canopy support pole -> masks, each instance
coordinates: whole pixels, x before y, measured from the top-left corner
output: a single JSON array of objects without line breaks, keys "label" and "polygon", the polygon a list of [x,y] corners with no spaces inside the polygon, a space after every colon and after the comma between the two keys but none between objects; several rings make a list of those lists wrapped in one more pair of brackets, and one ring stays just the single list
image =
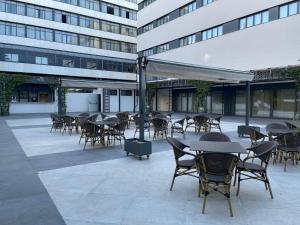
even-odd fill
[{"label": "canopy support pole", "polygon": [[139,58],[138,59],[139,78],[139,110],[140,116],[139,135],[139,139],[140,141],[144,141],[144,132],[145,114],[145,100],[146,86],[145,75],[146,63],[146,59],[145,57],[141,57]]},{"label": "canopy support pole", "polygon": [[58,115],[61,116],[62,116],[62,81],[60,77],[58,87]]},{"label": "canopy support pole", "polygon": [[246,110],[245,125],[248,126],[249,126],[250,112],[250,83],[248,80],[246,83]]}]

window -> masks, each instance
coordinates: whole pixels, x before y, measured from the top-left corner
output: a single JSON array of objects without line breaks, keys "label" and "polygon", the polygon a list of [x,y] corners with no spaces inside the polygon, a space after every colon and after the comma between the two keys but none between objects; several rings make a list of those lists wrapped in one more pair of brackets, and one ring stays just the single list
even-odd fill
[{"label": "window", "polygon": [[0,11],[10,13],[21,15],[25,15],[25,5],[24,3],[20,3],[9,1],[5,1],[1,0],[0,3]]},{"label": "window", "polygon": [[240,19],[240,30],[251,27],[257,25],[269,22],[269,11],[265,11],[258,13],[254,15],[253,15]]},{"label": "window", "polygon": [[121,34],[124,35],[135,37],[137,36],[137,32],[136,28],[126,26],[122,25],[121,28]]},{"label": "window", "polygon": [[168,44],[161,45],[157,47],[157,53],[161,53],[169,50],[169,44],[167,43]]},{"label": "window", "polygon": [[27,16],[43,19],[49,20],[53,20],[52,15],[53,13],[51,9],[44,8],[36,6],[30,5],[28,5],[27,8]]},{"label": "window", "polygon": [[207,5],[212,3],[214,0],[203,0],[202,3],[203,1],[203,5]]},{"label": "window", "polygon": [[78,35],[76,34],[66,33],[68,32],[55,31],[55,42],[69,44],[78,45]]},{"label": "window", "polygon": [[179,9],[179,13],[181,17],[182,16],[195,10],[196,8],[196,2],[193,2]]},{"label": "window", "polygon": [[97,69],[97,63],[95,62],[87,62],[87,66],[86,64],[87,69]]},{"label": "window", "polygon": [[169,22],[169,15],[165,16],[157,20],[157,26],[160,26],[168,22]]},{"label": "window", "polygon": [[63,61],[62,65],[65,67],[75,67],[75,61],[72,59],[63,59]]},{"label": "window", "polygon": [[153,49],[151,48],[152,49],[144,50],[143,52],[143,56],[149,56],[153,55]]},{"label": "window", "polygon": [[48,59],[49,58],[45,57],[36,56],[35,59],[35,63],[38,64],[44,65],[48,65]]},{"label": "window", "polygon": [[264,117],[268,117],[270,116],[271,102],[271,91],[267,90],[256,90],[253,92],[252,103],[252,115],[255,116]]},{"label": "window", "polygon": [[112,71],[122,72],[122,64],[120,62],[116,62],[105,60],[103,60],[103,70]]},{"label": "window", "polygon": [[120,43],[117,41],[105,39],[102,39],[101,42],[101,48],[103,49],[115,51],[120,51]]},{"label": "window", "polygon": [[143,32],[146,32],[151,30],[155,27],[153,27],[153,23],[151,23],[143,27]]},{"label": "window", "polygon": [[273,97],[273,104],[274,108],[273,111],[273,115],[274,117],[283,118],[292,118],[294,117],[295,97],[295,91],[292,89],[277,89],[279,90],[275,90]]},{"label": "window", "polygon": [[247,16],[247,27],[251,27],[254,25],[253,21],[254,23],[253,16],[249,16],[248,18]]},{"label": "window", "polygon": [[5,53],[4,58],[5,61],[14,62],[19,62],[19,55],[17,54],[9,53]]},{"label": "window", "polygon": [[43,28],[28,26],[27,27],[27,37],[30,38],[39,40],[52,41],[53,41],[53,35],[52,30]]},{"label": "window", "polygon": [[289,16],[290,16],[294,15],[298,13],[298,2],[294,2],[289,4],[284,5],[279,8],[279,17],[282,18]]},{"label": "window", "polygon": [[103,31],[114,33],[120,33],[120,25],[114,23],[103,21],[101,23],[101,27]]},{"label": "window", "polygon": [[180,40],[180,46],[184,46],[192,44],[196,42],[196,35],[194,35],[196,34],[185,37],[181,39]]},{"label": "window", "polygon": [[132,96],[132,90],[121,90],[121,96]]},{"label": "window", "polygon": [[109,95],[110,94],[112,96],[117,96],[117,90],[110,89]]},{"label": "window", "polygon": [[206,40],[209,39],[223,35],[223,26],[220,26],[213,28],[202,32],[202,40]]}]

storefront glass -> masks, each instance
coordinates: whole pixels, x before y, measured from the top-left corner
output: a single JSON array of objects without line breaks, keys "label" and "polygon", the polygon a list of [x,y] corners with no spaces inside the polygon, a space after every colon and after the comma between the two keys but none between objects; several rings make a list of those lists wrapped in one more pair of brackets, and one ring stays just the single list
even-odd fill
[{"label": "storefront glass", "polygon": [[245,91],[236,91],[236,95],[235,110],[235,115],[245,115],[246,113],[246,98]]},{"label": "storefront glass", "polygon": [[222,92],[213,92],[212,95],[212,113],[218,114],[222,114],[223,112],[223,101]]},{"label": "storefront glass", "polygon": [[271,91],[267,90],[256,90],[253,92],[252,111],[252,116],[265,117],[270,117],[271,101]]},{"label": "storefront glass", "polygon": [[280,89],[274,91],[274,106],[273,115],[274,117],[283,118],[292,118],[294,117],[295,99],[295,91],[292,89]]}]

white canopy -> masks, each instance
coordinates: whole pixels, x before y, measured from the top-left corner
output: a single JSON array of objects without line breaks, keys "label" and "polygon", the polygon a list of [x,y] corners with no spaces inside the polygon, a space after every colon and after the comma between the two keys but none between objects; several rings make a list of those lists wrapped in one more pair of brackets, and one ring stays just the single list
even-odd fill
[{"label": "white canopy", "polygon": [[242,81],[252,81],[254,77],[250,72],[246,72],[219,68],[208,67],[190,64],[186,64],[177,62],[158,60],[156,59],[147,58],[146,75],[149,76],[155,76],[169,78],[173,78],[189,80],[199,80],[210,81],[218,83],[238,83]]},{"label": "white canopy", "polygon": [[138,89],[137,83],[135,82],[131,82],[111,81],[105,81],[85,80],[77,80],[63,79],[62,81],[62,85],[63,87],[74,88],[87,88],[94,89],[99,88],[118,89]]}]

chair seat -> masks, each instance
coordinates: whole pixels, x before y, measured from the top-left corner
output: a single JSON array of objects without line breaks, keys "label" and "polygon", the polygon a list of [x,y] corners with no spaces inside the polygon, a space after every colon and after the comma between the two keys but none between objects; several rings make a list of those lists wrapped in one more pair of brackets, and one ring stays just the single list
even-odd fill
[{"label": "chair seat", "polygon": [[178,161],[178,166],[185,168],[190,168],[194,166],[195,162],[192,158],[191,160],[182,160]]},{"label": "chair seat", "polygon": [[[265,171],[265,170],[261,165],[253,163],[248,163],[246,162],[245,164],[248,170],[249,169],[251,171],[256,172]],[[243,164],[243,162],[238,162],[236,166],[237,170],[241,171],[246,170]]]},{"label": "chair seat", "polygon": [[[226,176],[222,176],[214,175],[209,174],[208,177],[208,182],[219,183],[225,183],[225,180]],[[206,176],[205,178],[207,178]]]},{"label": "chair seat", "polygon": [[300,152],[300,147],[295,146],[293,147],[294,146],[289,147],[283,146],[278,146],[278,150],[283,151],[289,153],[297,152],[295,153]]}]

